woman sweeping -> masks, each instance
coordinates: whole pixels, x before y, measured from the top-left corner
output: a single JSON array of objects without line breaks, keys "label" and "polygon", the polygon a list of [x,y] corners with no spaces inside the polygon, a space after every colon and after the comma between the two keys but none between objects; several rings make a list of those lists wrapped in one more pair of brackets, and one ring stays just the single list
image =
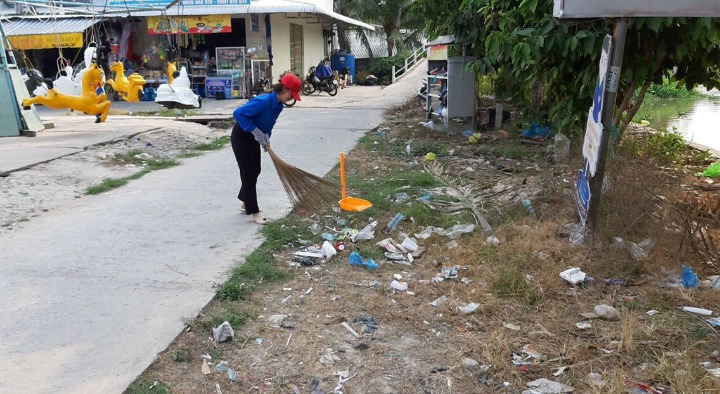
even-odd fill
[{"label": "woman sweeping", "polygon": [[280,83],[274,85],[271,93],[261,95],[252,99],[244,105],[236,109],[233,113],[236,122],[231,135],[231,144],[240,171],[241,185],[238,198],[241,202],[241,211],[250,216],[255,223],[263,225],[270,222],[262,216],[258,204],[256,186],[258,177],[261,171],[261,145],[266,151],[269,146],[273,128],[277,119],[284,107],[283,103],[293,98],[298,101],[302,100],[299,95],[301,82],[295,75],[287,74],[281,78]]}]

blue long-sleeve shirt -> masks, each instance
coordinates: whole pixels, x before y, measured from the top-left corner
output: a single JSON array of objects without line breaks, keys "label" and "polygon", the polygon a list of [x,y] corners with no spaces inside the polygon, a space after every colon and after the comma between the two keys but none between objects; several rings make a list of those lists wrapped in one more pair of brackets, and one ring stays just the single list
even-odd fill
[{"label": "blue long-sleeve shirt", "polygon": [[260,95],[250,100],[244,105],[238,108],[233,112],[233,116],[242,130],[246,132],[250,132],[256,128],[266,134],[270,137],[274,126],[278,117],[284,108],[283,103],[278,102],[278,97],[276,92]]}]

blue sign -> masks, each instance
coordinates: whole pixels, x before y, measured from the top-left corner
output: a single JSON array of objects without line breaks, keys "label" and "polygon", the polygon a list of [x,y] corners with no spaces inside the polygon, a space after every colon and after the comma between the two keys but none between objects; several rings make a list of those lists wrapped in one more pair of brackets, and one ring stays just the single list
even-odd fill
[{"label": "blue sign", "polygon": [[582,224],[585,225],[589,208],[591,197],[589,179],[590,181],[589,168],[589,164],[587,159],[585,159],[583,169],[579,171],[576,187],[576,202],[581,220]]},{"label": "blue sign", "polygon": [[[165,9],[171,4],[173,4],[173,0],[110,0],[107,5],[114,8],[121,7],[126,7],[134,9]],[[249,5],[252,0],[180,0],[177,5],[188,6],[213,6],[217,5],[221,6],[234,5]]]}]

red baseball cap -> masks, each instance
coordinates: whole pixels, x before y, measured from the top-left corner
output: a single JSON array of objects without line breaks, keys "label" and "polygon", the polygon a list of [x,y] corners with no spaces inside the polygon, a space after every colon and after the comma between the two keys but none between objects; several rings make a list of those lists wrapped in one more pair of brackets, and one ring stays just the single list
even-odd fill
[{"label": "red baseball cap", "polygon": [[302,101],[299,94],[301,85],[300,79],[296,76],[292,74],[287,74],[281,78],[280,83],[291,91],[293,98],[298,101]]}]

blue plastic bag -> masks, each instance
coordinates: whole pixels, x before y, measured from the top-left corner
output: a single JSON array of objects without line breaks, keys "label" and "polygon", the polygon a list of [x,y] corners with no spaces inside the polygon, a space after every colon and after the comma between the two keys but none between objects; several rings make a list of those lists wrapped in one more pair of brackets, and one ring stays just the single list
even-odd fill
[{"label": "blue plastic bag", "polygon": [[681,280],[684,287],[689,288],[697,288],[699,282],[697,274],[689,267],[683,264],[681,265],[682,269]]},{"label": "blue plastic bag", "polygon": [[354,251],[349,254],[349,264],[352,266],[363,266],[369,269],[374,270],[378,268],[378,265],[371,259],[367,259],[365,262],[358,252]]},{"label": "blue plastic bag", "polygon": [[535,138],[540,138],[545,139],[549,137],[552,132],[550,124],[540,125],[536,123],[532,123],[530,127],[521,131],[521,135],[526,138],[532,139]]}]

